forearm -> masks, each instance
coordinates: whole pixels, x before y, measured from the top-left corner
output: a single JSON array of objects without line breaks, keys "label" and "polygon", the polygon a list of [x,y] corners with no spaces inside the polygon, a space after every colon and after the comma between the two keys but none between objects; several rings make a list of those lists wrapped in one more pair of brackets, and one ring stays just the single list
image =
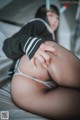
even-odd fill
[{"label": "forearm", "polygon": [[17,35],[18,36],[14,36],[5,40],[3,46],[3,50],[7,57],[11,58],[12,59],[16,59],[20,57],[25,54],[30,58],[28,59],[31,59],[39,47],[39,46],[45,41],[39,38],[34,37],[30,37],[24,34],[19,36]]},{"label": "forearm", "polygon": [[[19,31],[11,37],[5,40],[3,46],[3,50],[7,57],[11,58],[12,59],[16,59],[20,57],[25,54],[29,57],[30,60],[32,57],[33,57],[40,45],[46,41],[49,41],[47,40],[42,38],[42,36],[40,34],[44,28],[44,24],[40,21],[38,20],[37,22],[36,20],[28,23],[19,30],[21,31]],[[42,26],[42,29],[40,29],[40,26]]]}]

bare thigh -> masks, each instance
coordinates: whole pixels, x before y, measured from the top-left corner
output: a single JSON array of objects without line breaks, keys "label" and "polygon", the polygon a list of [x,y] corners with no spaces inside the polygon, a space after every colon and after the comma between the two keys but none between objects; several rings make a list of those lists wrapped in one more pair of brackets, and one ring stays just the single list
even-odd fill
[{"label": "bare thigh", "polygon": [[57,54],[56,56],[49,52],[46,52],[50,55],[51,59],[51,62],[49,66],[48,67],[48,71],[52,78],[61,86],[65,86],[69,87],[80,88],[80,60],[68,50],[61,46],[53,42],[47,42],[48,45],[53,45],[51,46],[55,47]]},{"label": "bare thigh", "polygon": [[[64,88],[59,87],[59,88],[51,90],[49,89],[45,86],[37,82],[25,77],[26,76],[18,75],[14,75],[11,82],[11,92],[12,98],[14,101],[16,105],[25,110],[48,118],[61,118],[74,117],[78,117],[76,116],[80,115],[80,103],[79,105],[80,97],[80,91]],[[37,62],[37,66],[41,69],[39,69],[40,74],[42,71],[42,75],[45,74],[45,76],[43,77],[37,72],[38,76],[34,76],[36,75],[36,72],[33,74],[31,65],[26,57],[24,56],[21,61],[19,66],[21,70],[27,74],[31,74],[35,77],[37,77],[43,79],[44,81],[49,78],[48,73],[47,75],[47,70],[44,70],[41,65]],[[27,73],[25,69],[28,69]],[[27,65],[26,67],[26,63],[28,63]]]},{"label": "bare thigh", "polygon": [[31,82],[28,78],[27,80],[21,76],[16,76],[16,78],[14,77],[11,84],[11,91],[12,97],[17,106],[20,107],[20,108],[33,113],[49,118],[58,118],[58,120],[61,118],[69,118],[73,117],[72,118],[80,116],[80,91],[75,90],[71,89],[63,88],[59,88],[52,90],[51,90],[47,92],[45,88],[40,86],[39,87],[37,83]]}]

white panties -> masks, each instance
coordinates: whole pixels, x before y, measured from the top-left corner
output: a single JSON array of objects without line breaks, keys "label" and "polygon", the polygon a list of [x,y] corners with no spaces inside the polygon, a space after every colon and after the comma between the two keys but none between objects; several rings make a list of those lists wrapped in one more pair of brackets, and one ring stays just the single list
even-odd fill
[{"label": "white panties", "polygon": [[44,81],[40,80],[28,75],[23,73],[24,72],[21,72],[18,65],[19,63],[19,61],[18,61],[16,66],[14,75],[21,75],[33,80],[40,83],[45,85],[46,86],[51,89],[55,87],[55,85],[53,81]]}]

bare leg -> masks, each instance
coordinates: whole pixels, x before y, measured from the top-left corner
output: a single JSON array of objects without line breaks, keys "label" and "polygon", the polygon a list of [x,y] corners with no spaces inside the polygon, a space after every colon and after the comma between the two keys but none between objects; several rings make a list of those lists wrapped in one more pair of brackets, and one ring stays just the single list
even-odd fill
[{"label": "bare leg", "polygon": [[[55,119],[53,118],[60,120],[58,119],[76,117],[80,116],[80,91],[71,89],[63,88],[60,87],[55,89],[51,90],[45,86],[37,82],[27,78],[21,75],[16,75],[15,77],[14,75],[11,84],[11,94],[14,101],[17,105],[23,109],[31,112],[45,117]],[[37,70],[35,70],[31,67],[31,63],[29,61],[26,57],[27,56],[23,56],[19,65],[21,72],[22,70],[25,74],[29,74],[28,73],[33,75],[34,72],[34,77],[38,78],[36,77],[42,78],[44,80],[49,79],[49,77],[46,70],[41,66],[39,62],[36,61],[37,65]],[[37,75],[38,73],[38,76]],[[41,77],[42,76],[44,77]]]},{"label": "bare leg", "polygon": [[16,79],[15,76],[12,82],[11,89],[11,93],[14,101],[18,106],[27,111],[43,116],[49,118],[55,118],[59,120],[59,119],[64,118],[69,118],[73,117],[72,118],[80,116],[80,91],[68,89],[66,88],[59,88],[52,90],[48,92],[44,92],[47,90],[44,88],[39,86],[38,83],[36,86],[36,83],[31,81],[32,80],[27,79],[27,80],[21,76],[16,76]]},{"label": "bare leg", "polygon": [[54,46],[57,52],[57,56],[55,56],[49,52],[47,52],[51,57],[51,62],[49,66],[48,67],[48,71],[51,76],[53,79],[54,80],[61,86],[65,86],[69,87],[80,88],[80,60],[71,53],[71,52],[57,44],[53,42],[47,42],[47,44]]}]

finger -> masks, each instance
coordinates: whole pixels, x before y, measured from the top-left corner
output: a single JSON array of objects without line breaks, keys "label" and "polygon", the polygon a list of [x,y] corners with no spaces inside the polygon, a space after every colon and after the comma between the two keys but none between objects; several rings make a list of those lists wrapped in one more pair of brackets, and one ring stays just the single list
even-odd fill
[{"label": "finger", "polygon": [[39,52],[39,53],[45,60],[47,65],[51,64],[50,63],[51,58],[50,57],[46,52],[42,51]]},{"label": "finger", "polygon": [[46,44],[41,44],[40,49],[43,49],[41,50],[52,52],[55,56],[56,54],[56,48],[55,50],[54,46],[50,46]]},{"label": "finger", "polygon": [[47,68],[46,62],[44,58],[39,54],[35,54],[35,58],[39,60],[43,67]]},{"label": "finger", "polygon": [[53,41],[47,41],[44,43],[50,46],[54,46],[55,45]]}]

